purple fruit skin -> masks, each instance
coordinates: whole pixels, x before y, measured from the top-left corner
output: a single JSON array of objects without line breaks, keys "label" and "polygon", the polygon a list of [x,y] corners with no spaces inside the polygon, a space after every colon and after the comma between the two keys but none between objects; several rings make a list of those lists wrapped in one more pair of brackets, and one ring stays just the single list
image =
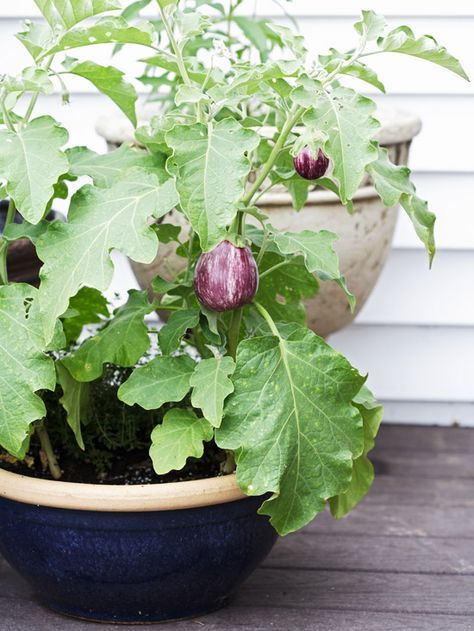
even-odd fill
[{"label": "purple fruit skin", "polygon": [[194,277],[194,286],[197,297],[200,303],[209,310],[220,312],[237,309],[252,301],[257,291],[259,279],[257,266],[251,251],[248,247],[238,247],[226,240],[215,247],[212,251],[202,254],[197,264]]},{"label": "purple fruit skin", "polygon": [[293,161],[296,172],[305,179],[310,180],[315,180],[321,178],[327,171],[329,164],[329,160],[322,151],[320,148],[316,160],[313,156],[309,147],[305,147]]}]

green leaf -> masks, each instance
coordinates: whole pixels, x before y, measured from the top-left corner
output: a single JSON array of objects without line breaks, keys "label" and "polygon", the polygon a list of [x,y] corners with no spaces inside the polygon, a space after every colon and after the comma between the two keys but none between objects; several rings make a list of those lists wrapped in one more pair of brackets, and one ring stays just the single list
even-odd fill
[{"label": "green leaf", "polygon": [[141,358],[150,346],[150,339],[148,333],[148,328],[144,320],[145,316],[152,312],[157,305],[149,303],[145,292],[130,289],[127,303],[116,310],[112,319],[95,335],[86,339],[76,351],[63,359],[63,363],[76,381],[89,382],[98,378],[102,375],[104,363],[108,363],[123,367],[132,367]]},{"label": "green leaf", "polygon": [[99,14],[112,10],[121,9],[121,3],[117,0],[89,0],[85,1],[77,0],[34,0],[40,11],[52,28],[60,27],[61,29],[68,30],[79,22]]},{"label": "green leaf", "polygon": [[[303,298],[311,298],[317,293],[319,286],[317,280],[306,268],[303,257],[293,257],[289,259],[267,250],[259,266],[261,276],[258,290],[255,300],[266,308],[272,318],[278,322],[296,322],[300,324],[306,324],[306,315],[304,307],[301,302]],[[278,267],[263,276],[263,274],[278,265]]]},{"label": "green leaf", "polygon": [[2,368],[0,378],[0,445],[14,456],[20,459],[24,458],[27,450],[31,423],[44,417],[47,412],[42,399],[35,393],[42,389],[55,390],[56,377],[53,359],[43,354],[44,344],[41,327],[41,320],[36,312],[30,306],[31,302],[36,296],[37,290],[29,285],[18,283],[0,287],[0,364]]},{"label": "green leaf", "polygon": [[235,363],[231,357],[227,356],[224,357],[205,359],[197,364],[195,371],[190,380],[190,384],[193,388],[191,401],[193,406],[201,409],[206,420],[214,427],[218,428],[222,422],[224,402],[228,395],[234,391],[234,387],[232,382],[228,377],[234,373],[235,369]]},{"label": "green leaf", "polygon": [[355,61],[350,65],[342,69],[341,73],[354,77],[371,85],[377,88],[383,93],[385,93],[385,88],[384,84],[380,81],[375,71],[371,68],[359,61]]},{"label": "green leaf", "polygon": [[113,266],[110,256],[111,249],[117,249],[138,262],[151,263],[157,254],[158,240],[148,221],[150,217],[160,218],[171,210],[178,202],[174,181],[170,179],[160,185],[157,175],[140,168],[135,168],[125,172],[110,188],[104,189],[86,185],[72,197],[67,223],[53,222],[37,243],[37,254],[44,264],[41,270],[41,284],[38,298],[44,319],[46,337],[52,333],[55,319],[67,309],[70,297],[75,295],[83,285],[103,291],[109,287],[113,274]]},{"label": "green leaf", "polygon": [[40,60],[53,54],[63,51],[91,45],[109,43],[123,43],[138,44],[151,47],[153,45],[155,32],[153,27],[150,23],[144,22],[131,27],[126,20],[121,17],[106,17],[99,20],[94,24],[88,27],[78,27],[67,32],[57,41],[48,48],[42,50],[36,59]]},{"label": "green leaf", "polygon": [[67,343],[75,342],[79,337],[85,325],[97,324],[103,321],[103,317],[108,318],[109,314],[107,299],[98,290],[87,287],[84,287],[70,300],[68,309],[61,319]]},{"label": "green leaf", "polygon": [[324,144],[324,152],[332,161],[332,177],[338,182],[341,201],[345,205],[352,199],[362,180],[366,166],[377,158],[377,150],[371,140],[379,127],[379,123],[372,117],[376,107],[374,102],[351,89],[339,86],[330,93],[323,91],[319,92],[313,107],[303,117],[304,124],[326,133],[327,139]]},{"label": "green leaf", "polygon": [[411,171],[408,167],[395,165],[390,161],[388,152],[385,148],[379,147],[379,159],[367,166],[367,171],[372,178],[376,189],[386,207],[390,208],[399,203],[403,206],[414,226],[416,233],[424,244],[428,253],[431,265],[436,249],[434,235],[434,229],[436,218],[428,209],[427,203],[416,195],[416,189],[410,178]]},{"label": "green leaf", "polygon": [[159,344],[161,350],[164,355],[169,355],[178,349],[182,338],[186,331],[197,326],[199,322],[200,312],[197,308],[179,310],[172,313],[167,322],[160,330],[158,334]]},{"label": "green leaf", "polygon": [[213,437],[213,427],[204,419],[198,418],[192,410],[186,409],[172,409],[166,413],[161,424],[154,428],[151,436],[152,444],[150,450],[150,454],[155,472],[159,475],[166,474],[173,470],[181,470],[189,457],[201,458],[204,452],[204,442],[210,441]]},{"label": "green leaf", "polygon": [[354,24],[354,28],[360,35],[365,37],[367,41],[371,41],[375,40],[382,35],[387,25],[384,17],[375,13],[373,10],[362,10],[362,20]]},{"label": "green leaf", "polygon": [[435,38],[429,35],[424,35],[418,38],[416,38],[412,30],[406,26],[401,26],[389,32],[385,38],[379,38],[378,43],[379,47],[386,52],[395,52],[417,57],[432,62],[449,70],[461,77],[469,81],[469,78],[463,68],[458,59],[451,55],[446,48],[438,44]]},{"label": "green leaf", "polygon": [[250,495],[261,495],[270,491],[274,495],[264,502],[259,512],[270,515],[272,524],[282,536],[306,525],[318,512],[322,511],[328,498],[344,491],[350,483],[352,472],[352,460],[361,455],[363,448],[363,430],[360,412],[350,403],[365,381],[357,371],[339,354],[313,333],[302,327],[293,327],[293,332],[285,340],[281,336],[269,335],[242,341],[238,348],[236,371],[233,378],[235,390],[226,402],[224,420],[216,435],[218,446],[236,451],[237,475],[238,483],[244,492]]},{"label": "green leaf", "polygon": [[163,223],[159,224],[155,224],[153,227],[158,237],[159,242],[163,244],[167,244],[171,242],[179,242],[179,236],[181,232],[182,227],[178,225]]},{"label": "green leaf", "polygon": [[179,402],[186,396],[190,389],[190,379],[195,367],[195,363],[188,355],[176,356],[159,356],[154,359],[144,366],[136,368],[127,380],[119,387],[118,398],[128,405],[138,404],[146,410],[159,409],[167,402]]},{"label": "green leaf", "polygon": [[[164,175],[165,173],[161,162],[144,151],[130,146],[126,144],[122,144],[119,148],[105,154],[98,154],[85,147],[75,147],[67,150],[66,153],[70,162],[70,173],[76,177],[85,176],[90,176],[96,186],[105,188],[109,187],[121,177],[126,170],[135,167],[140,167],[151,170],[161,168]],[[163,180],[158,169],[157,174]]]},{"label": "green leaf", "polygon": [[270,43],[267,36],[267,32],[268,26],[265,20],[257,19],[253,17],[238,16],[233,19],[245,36],[254,47],[259,51],[262,61],[266,61],[270,52]]},{"label": "green leaf", "polygon": [[8,92],[34,92],[50,94],[54,91],[54,86],[48,75],[48,72],[42,69],[34,67],[27,67],[22,72],[20,76],[6,76],[2,82],[2,87]]},{"label": "green leaf", "polygon": [[208,17],[196,11],[178,11],[174,17],[174,22],[176,26],[176,39],[182,50],[185,43],[190,39],[203,34],[209,26],[210,22]]},{"label": "green leaf", "polygon": [[185,84],[179,85],[175,95],[175,103],[178,107],[186,103],[190,103],[193,104],[208,100],[210,99],[196,86],[189,86]]},{"label": "green leaf", "polygon": [[42,53],[52,47],[55,42],[55,35],[49,25],[43,23],[28,21],[24,22],[24,30],[16,34],[17,39],[21,42],[35,60],[37,60]]},{"label": "green leaf", "polygon": [[374,477],[373,466],[367,456],[368,452],[373,449],[375,440],[383,417],[383,407],[378,405],[370,390],[364,386],[354,399],[354,404],[360,412],[363,420],[364,434],[364,449],[362,455],[354,460],[352,478],[349,487],[340,495],[330,498],[329,502],[332,515],[337,518],[341,518],[348,514],[365,496],[371,487]]},{"label": "green leaf", "polygon": [[275,231],[274,241],[281,253],[285,255],[294,254],[302,254],[304,258],[306,267],[311,273],[315,273],[322,280],[333,280],[342,288],[347,297],[352,310],[355,308],[355,299],[352,293],[348,290],[345,279],[340,273],[338,256],[333,248],[334,241],[338,239],[337,235],[331,232],[323,230],[317,232],[305,230],[299,233],[285,232]]},{"label": "green leaf", "polygon": [[84,450],[84,445],[81,428],[82,424],[86,424],[89,419],[90,401],[90,385],[87,383],[82,383],[75,380],[61,362],[56,362],[57,379],[63,391],[63,395],[60,400],[60,402],[66,412],[67,421],[73,432],[80,448]]},{"label": "green leaf", "polygon": [[6,188],[8,195],[14,200],[16,208],[28,222],[36,224],[43,218],[49,201],[54,193],[54,187],[60,176],[67,172],[69,168],[69,163],[61,148],[68,140],[68,132],[49,116],[43,116],[33,120],[23,128],[14,133],[4,129],[0,131],[0,141],[2,148],[0,155],[0,178],[7,181]]},{"label": "green leaf", "polygon": [[174,150],[173,157],[168,160],[168,165],[177,175],[177,184],[182,209],[190,221],[194,229],[198,233],[203,250],[209,250],[220,242],[226,234],[226,229],[236,216],[239,200],[244,191],[246,178],[250,171],[250,163],[246,154],[257,147],[260,138],[255,132],[245,129],[234,119],[227,118],[212,124],[177,125],[166,134],[167,143]]},{"label": "green leaf", "polygon": [[102,66],[91,61],[77,62],[66,70],[70,73],[85,78],[113,101],[127,117],[135,127],[137,123],[135,105],[137,98],[137,94],[134,86],[123,79],[125,73],[111,66]]},{"label": "green leaf", "polygon": [[305,46],[305,40],[303,36],[295,34],[290,28],[272,23],[267,23],[268,29],[278,35],[281,40],[283,46],[286,46],[293,54],[300,61],[304,60],[307,54],[307,50]]}]

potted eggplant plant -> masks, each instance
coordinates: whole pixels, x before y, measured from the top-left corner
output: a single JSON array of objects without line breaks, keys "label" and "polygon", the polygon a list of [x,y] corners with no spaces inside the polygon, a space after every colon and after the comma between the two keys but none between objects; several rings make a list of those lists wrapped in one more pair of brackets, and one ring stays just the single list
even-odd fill
[{"label": "potted eggplant plant", "polygon": [[[351,214],[335,194],[299,177],[286,157],[277,177],[272,179],[260,194],[256,203],[271,219],[271,223],[280,230],[300,231],[306,229],[317,231],[324,229],[337,233],[339,238],[335,245],[341,270],[357,300],[356,308],[351,310],[342,294],[332,284],[324,284],[315,296],[304,301],[309,327],[321,336],[325,337],[349,324],[364,305],[374,287],[385,264],[390,251],[399,211],[399,204],[386,209],[369,176],[362,180],[354,197],[354,208]],[[291,56],[284,41],[268,19],[258,18],[257,4],[240,0],[230,0],[225,4],[211,1],[204,3],[209,15],[209,23],[204,33],[198,35],[184,45],[183,55],[193,72],[207,74],[205,60],[231,77],[234,72],[227,59],[250,60],[262,64],[271,56]],[[138,132],[123,113],[104,113],[97,119],[96,130],[106,141],[109,151],[126,142],[140,145],[140,139],[152,134],[154,119],[159,120],[175,103],[174,98],[182,82],[179,70],[165,55],[157,54],[144,57],[139,80],[147,89],[146,102],[138,106],[138,116],[143,126]],[[388,150],[391,161],[397,165],[407,165],[412,140],[420,131],[421,121],[413,114],[390,108],[378,108],[374,115],[381,124],[375,139]],[[151,265],[129,261],[141,289],[149,288],[156,274],[169,279],[184,268],[185,262],[177,256],[172,243],[163,246]],[[261,133],[274,134],[270,116],[259,100],[248,103],[248,113],[262,121]],[[123,10],[128,19],[138,20],[142,11],[152,16],[155,2],[144,0]],[[382,93],[385,89],[379,78],[373,74],[365,78]],[[285,17],[297,29],[297,24],[279,1],[274,4],[286,13]],[[173,212],[168,220],[180,225],[181,215]],[[186,0],[182,8],[194,8],[195,0]],[[165,31],[162,20],[155,21],[161,34]],[[239,115],[238,107],[229,106],[228,113]],[[360,68],[355,67],[348,74],[357,77]],[[243,12],[251,7],[255,8],[252,16]],[[325,64],[326,57],[322,54],[320,61]],[[183,237],[188,226],[183,223]]]},{"label": "potted eggplant plant", "polygon": [[[338,236],[328,231],[279,231],[255,203],[268,178],[281,178],[289,161],[303,178],[337,194],[349,210],[361,180],[369,174],[386,206],[402,203],[432,260],[434,216],[417,196],[407,168],[394,165],[374,138],[378,128],[373,103],[338,81],[354,68],[361,79],[373,76],[362,60],[369,55],[390,52],[418,55],[464,76],[460,63],[429,36],[416,37],[406,26],[387,32],[383,18],[368,10],[354,27],[360,41],[354,50],[308,65],[303,39],[286,28],[272,27],[292,56],[260,63],[232,61],[232,74],[195,73],[182,50],[208,27],[207,17],[198,11],[182,11],[176,0],[157,1],[166,38],[160,43],[153,23],[129,24],[115,0],[36,2],[46,21],[27,24],[18,37],[33,59],[18,77],[3,76],[1,83],[0,175],[9,201],[0,247],[0,520],[0,552],[32,584],[41,602],[62,613],[86,619],[117,622],[151,622],[199,615],[221,606],[270,550],[277,537],[300,529],[328,506],[335,517],[343,517],[365,496],[373,480],[369,457],[383,412],[365,385],[366,377],[306,326],[303,301],[317,292],[319,282],[334,282],[353,308],[355,301],[339,269],[333,244]],[[36,101],[56,83],[66,97],[68,74],[82,76],[111,98],[135,124],[136,93],[118,68],[76,58],[70,53],[92,44],[138,44],[168,58],[178,68],[182,81],[174,97],[175,103],[142,142],[147,152],[125,145],[103,156],[82,147],[66,148],[68,132],[51,116],[35,116]],[[131,290],[124,305],[109,305],[103,295],[113,278],[112,249],[142,263],[152,262],[161,244],[172,243],[187,265],[171,280],[155,277],[153,287],[160,300],[149,298],[146,292]],[[42,263],[39,288],[9,279],[6,259],[12,242],[28,238]],[[52,200],[76,177],[88,180],[71,197],[66,222],[47,219]],[[262,121],[247,114],[254,101],[267,108],[276,132],[269,138],[262,131]],[[173,208],[187,221],[188,235],[164,219]],[[159,329],[147,319],[157,308],[171,315]]]}]

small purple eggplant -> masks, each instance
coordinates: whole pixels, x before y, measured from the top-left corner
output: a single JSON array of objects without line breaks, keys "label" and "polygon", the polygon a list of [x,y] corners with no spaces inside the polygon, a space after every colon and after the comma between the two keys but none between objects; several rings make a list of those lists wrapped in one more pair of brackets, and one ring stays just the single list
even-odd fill
[{"label": "small purple eggplant", "polygon": [[253,300],[258,288],[258,269],[251,250],[247,247],[238,247],[226,240],[215,247],[212,251],[202,254],[197,264],[194,279],[194,286],[197,297],[200,303],[209,310],[220,312],[238,309]]},{"label": "small purple eggplant", "polygon": [[315,180],[321,178],[327,171],[329,164],[329,160],[320,148],[317,158],[314,157],[309,147],[307,145],[293,160],[295,171],[306,180]]}]

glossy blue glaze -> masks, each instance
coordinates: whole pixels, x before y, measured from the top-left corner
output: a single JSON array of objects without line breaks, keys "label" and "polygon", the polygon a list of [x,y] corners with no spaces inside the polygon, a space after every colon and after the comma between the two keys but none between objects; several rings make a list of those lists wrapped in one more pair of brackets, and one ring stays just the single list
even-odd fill
[{"label": "glossy blue glaze", "polygon": [[144,513],[119,513],[66,510],[40,507],[0,498],[0,551],[11,565],[32,585],[39,600],[47,606],[68,615],[101,621],[122,622],[152,622],[196,616],[220,608],[270,551],[277,537],[266,517],[256,515],[263,498],[247,498],[239,501],[203,508]]}]

